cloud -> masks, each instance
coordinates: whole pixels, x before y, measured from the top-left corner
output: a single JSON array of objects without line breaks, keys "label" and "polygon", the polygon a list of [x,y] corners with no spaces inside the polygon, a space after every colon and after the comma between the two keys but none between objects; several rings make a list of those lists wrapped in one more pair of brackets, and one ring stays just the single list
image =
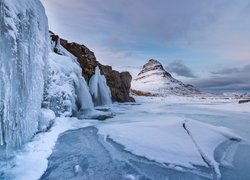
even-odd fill
[{"label": "cloud", "polygon": [[166,66],[167,71],[169,71],[171,73],[175,73],[176,75],[185,77],[190,78],[195,78],[198,76],[195,76],[191,69],[186,66],[181,60],[176,60],[170,63]]},{"label": "cloud", "polygon": [[211,72],[212,76],[208,78],[204,79],[198,79],[191,82],[193,84],[198,87],[208,90],[217,91],[233,91],[231,90],[240,91],[250,91],[250,65],[246,65],[246,66],[239,68],[225,68],[215,72]]},{"label": "cloud", "polygon": [[245,66],[240,68],[236,67],[232,68],[224,68],[214,72],[211,72],[211,74],[218,75],[229,75],[233,76],[235,75],[239,75],[240,78],[247,78],[247,79],[249,78],[245,76],[247,75],[250,75],[250,65],[245,65]]},{"label": "cloud", "polygon": [[238,68],[227,68],[223,69],[219,70],[220,71],[211,72],[211,74],[218,75],[226,75],[240,72],[240,69]]},{"label": "cloud", "polygon": [[[223,69],[215,72],[212,68],[221,64],[226,64],[233,67],[240,65],[244,66],[250,62],[250,43],[249,39],[250,35],[250,5],[249,0],[234,1],[224,0],[204,0],[200,1],[194,0],[158,0],[157,3],[153,0],[125,0],[121,1],[113,0],[40,0],[44,3],[48,16],[51,30],[70,41],[75,41],[84,44],[94,51],[99,61],[112,65],[121,66],[129,64],[135,65],[142,64],[150,57],[158,59],[184,59],[187,64],[200,76],[204,75],[206,70],[208,72],[214,71],[209,79],[199,82],[205,87],[205,83],[209,84],[208,88],[213,87],[215,88],[224,82],[223,80],[229,84],[223,86],[228,89],[231,82],[232,88],[239,87],[245,87],[245,79],[241,84],[237,83],[240,79],[230,82],[236,76],[245,76],[249,77],[249,74],[241,74],[242,68]],[[191,78],[195,77],[193,71],[181,63],[176,62],[173,66],[172,71],[179,75]],[[222,80],[218,82],[217,78]],[[167,64],[166,60],[163,63]]]}]

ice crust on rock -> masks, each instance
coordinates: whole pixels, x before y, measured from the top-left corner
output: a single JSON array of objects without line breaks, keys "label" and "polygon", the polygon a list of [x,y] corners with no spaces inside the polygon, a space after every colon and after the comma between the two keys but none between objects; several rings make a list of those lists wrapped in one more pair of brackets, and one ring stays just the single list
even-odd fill
[{"label": "ice crust on rock", "polygon": [[48,27],[47,18],[43,7],[39,0],[24,0],[20,1],[14,0],[0,0],[0,84],[0,146],[10,147],[10,148],[22,145],[32,137],[37,130],[38,117],[41,105],[43,94],[44,80],[46,76],[48,49]]}]

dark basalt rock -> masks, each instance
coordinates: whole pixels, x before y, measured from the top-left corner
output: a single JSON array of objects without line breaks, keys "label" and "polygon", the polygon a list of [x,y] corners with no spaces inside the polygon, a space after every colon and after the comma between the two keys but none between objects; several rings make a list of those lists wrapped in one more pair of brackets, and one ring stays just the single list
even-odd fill
[{"label": "dark basalt rock", "polygon": [[[129,72],[121,72],[121,73],[115,70],[113,70],[111,66],[103,65],[96,59],[95,54],[84,45],[81,45],[77,43],[73,42],[71,43],[66,40],[62,39],[59,40],[60,44],[68,51],[76,57],[82,69],[82,75],[88,83],[92,75],[94,75],[96,66],[99,66],[102,74],[104,74],[105,77],[107,81],[107,84],[110,88],[113,102],[114,101],[121,102],[135,102],[134,98],[130,97],[130,90],[132,77]],[[51,32],[50,31],[52,41],[56,42],[57,44],[59,36],[56,35]],[[57,53],[58,53],[56,49],[53,50]]]},{"label": "dark basalt rock", "polygon": [[238,104],[239,102],[239,104],[250,103],[250,99],[245,99],[243,100],[239,100]]}]

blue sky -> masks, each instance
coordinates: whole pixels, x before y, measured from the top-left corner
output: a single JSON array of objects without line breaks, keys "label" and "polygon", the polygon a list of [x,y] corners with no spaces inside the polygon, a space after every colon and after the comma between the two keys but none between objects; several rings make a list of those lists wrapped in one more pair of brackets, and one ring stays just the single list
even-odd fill
[{"label": "blue sky", "polygon": [[250,64],[250,0],[157,0],[46,0],[42,0],[48,16],[50,29],[62,37],[71,41],[75,41],[85,45],[95,52],[97,59],[102,63],[111,65],[119,69],[129,70],[134,76],[139,70],[138,68],[147,62],[151,58],[159,60],[176,78],[208,90],[250,90],[250,69],[248,65]]}]

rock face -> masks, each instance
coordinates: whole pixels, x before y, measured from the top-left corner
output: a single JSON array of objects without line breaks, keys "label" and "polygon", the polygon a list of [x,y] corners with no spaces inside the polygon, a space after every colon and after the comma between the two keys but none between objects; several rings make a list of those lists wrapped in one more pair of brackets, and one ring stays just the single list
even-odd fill
[{"label": "rock face", "polygon": [[[191,85],[187,85],[173,78],[172,75],[165,70],[160,62],[156,60],[152,59],[151,58],[143,67],[141,71],[138,75],[132,82],[132,92],[137,95],[150,94],[154,96],[158,96],[177,95],[189,95],[200,94],[201,92],[197,89]],[[141,93],[136,93],[136,92],[140,92]]]},{"label": "rock face", "polygon": [[245,100],[241,100],[240,99],[239,104],[249,103],[250,101],[250,99],[246,99]]},{"label": "rock face", "polygon": [[[86,81],[89,82],[90,78],[95,74],[95,69],[98,65],[101,71],[101,72],[105,77],[107,81],[107,85],[108,85],[111,91],[112,99],[113,101],[122,102],[134,102],[135,100],[131,97],[130,96],[130,90],[132,77],[129,72],[120,72],[113,70],[111,66],[102,65],[100,62],[98,62],[96,58],[94,53],[85,46],[74,42],[70,43],[66,40],[58,38],[60,37],[56,35],[51,32],[51,36],[52,40],[56,43],[60,43],[60,45],[75,56],[80,65],[82,69],[82,74]],[[60,53],[57,48],[53,48],[55,52]]]}]

